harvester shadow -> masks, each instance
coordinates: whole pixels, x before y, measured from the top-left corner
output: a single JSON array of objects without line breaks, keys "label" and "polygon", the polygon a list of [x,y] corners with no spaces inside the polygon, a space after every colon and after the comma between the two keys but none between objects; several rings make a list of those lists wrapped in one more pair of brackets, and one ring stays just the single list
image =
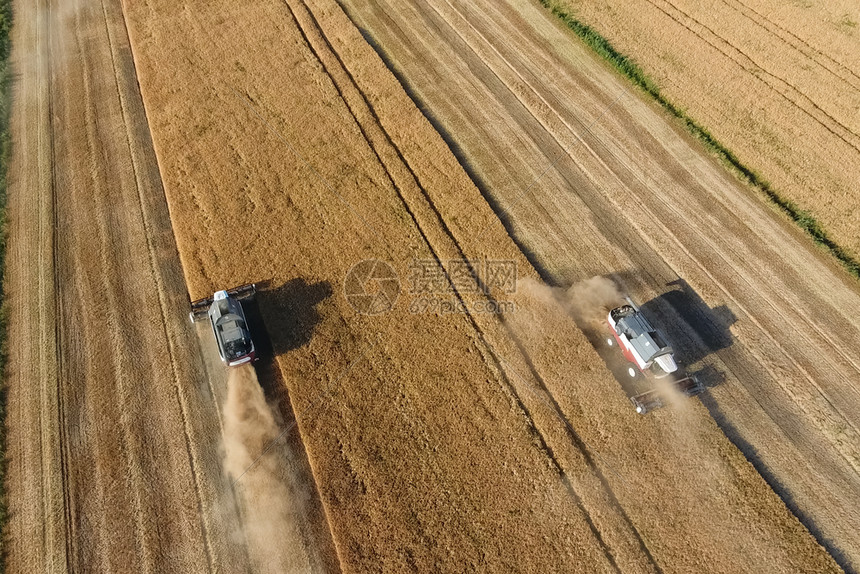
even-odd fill
[{"label": "harvester shadow", "polygon": [[[677,357],[682,364],[691,365],[699,363],[709,356],[733,345],[734,340],[729,329],[737,320],[733,312],[724,304],[712,309],[684,279],[678,279],[666,285],[673,288],[640,306],[647,317],[676,317],[675,320],[659,321],[659,327],[672,343]],[[701,384],[708,388],[716,386],[725,381],[725,375],[712,365],[704,365],[695,374]]]},{"label": "harvester shadow", "polygon": [[321,319],[315,307],[332,294],[332,287],[327,281],[310,284],[303,279],[297,278],[285,283],[278,287],[260,291],[255,302],[246,309],[248,321],[260,358],[272,358],[305,345],[311,340],[314,329]]},{"label": "harvester shadow", "polygon": [[691,338],[678,330],[693,329],[701,343],[693,349],[685,349],[686,354],[683,358],[690,363],[694,363],[713,353],[727,348],[734,343],[729,327],[738,320],[733,313],[725,304],[712,309],[685,280],[679,279],[666,285],[675,287],[641,306],[646,315],[650,312],[663,312],[666,307],[673,309],[687,325],[678,325],[675,321],[665,325],[666,334],[675,340],[674,334],[686,340]]},{"label": "harvester shadow", "polygon": [[[726,381],[726,375],[715,366],[702,361],[712,354],[729,347],[734,343],[729,327],[736,321],[734,314],[725,305],[712,309],[682,278],[665,285],[673,288],[652,299],[639,304],[644,314],[667,338],[679,363],[686,367],[697,365],[696,369],[688,368],[687,372],[695,377],[704,388],[716,387]],[[603,319],[599,324],[576,322],[616,380],[630,397],[648,390],[653,386],[627,362],[616,348],[608,327]],[[622,293],[630,292],[626,285],[635,285],[640,280],[623,272],[603,276],[615,282]]]},{"label": "harvester shadow", "polygon": [[721,371],[711,364],[706,364],[693,373],[696,377],[697,381],[706,389],[712,388],[723,384],[727,379],[726,374]]}]

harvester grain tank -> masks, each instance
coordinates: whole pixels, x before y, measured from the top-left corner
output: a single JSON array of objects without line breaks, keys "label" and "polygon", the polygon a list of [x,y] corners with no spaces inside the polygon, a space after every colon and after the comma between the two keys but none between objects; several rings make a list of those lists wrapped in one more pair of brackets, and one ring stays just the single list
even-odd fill
[{"label": "harvester grain tank", "polygon": [[221,290],[216,292],[210,297],[198,300],[191,303],[190,317],[193,322],[208,317],[219,352],[221,360],[230,367],[237,366],[254,361],[256,357],[256,350],[240,299],[252,298],[256,293],[256,287],[253,283],[227,290]]},{"label": "harvester grain tank", "polygon": [[[661,332],[654,328],[641,311],[628,296],[626,304],[612,309],[606,318],[613,337],[606,340],[610,347],[617,344],[626,359],[633,365],[628,368],[628,373],[631,378],[640,376],[651,383],[649,389],[631,395],[630,399],[637,411],[642,414],[664,405],[666,401],[666,391],[673,388],[684,395],[692,396],[701,392],[702,388],[695,377],[687,375],[675,360],[673,349],[666,341]],[[661,385],[661,380],[667,384]]]}]

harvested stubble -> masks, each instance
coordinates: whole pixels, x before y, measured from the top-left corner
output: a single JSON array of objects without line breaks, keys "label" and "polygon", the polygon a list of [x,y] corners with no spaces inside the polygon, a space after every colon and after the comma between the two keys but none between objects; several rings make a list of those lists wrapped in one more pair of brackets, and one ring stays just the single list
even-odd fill
[{"label": "harvested stubble", "polygon": [[441,0],[404,4],[386,0],[348,0],[349,15],[377,47],[459,154],[520,245],[553,285],[570,285],[596,275],[613,275],[633,298],[647,306],[691,371],[698,371],[710,389],[704,399],[719,423],[830,552],[850,569],[860,556],[860,516],[844,511],[860,504],[860,390],[853,384],[860,372],[853,350],[860,336],[852,311],[860,306],[858,283],[759,195],[730,174],[672,119],[592,54],[558,19],[531,0],[453,2]]},{"label": "harvested stubble", "polygon": [[235,512],[219,509],[224,497],[218,449],[220,435],[216,408],[195,353],[194,334],[187,321],[187,296],[120,6],[117,2],[57,1],[16,3],[14,37],[13,158],[9,176],[10,251],[6,271],[12,344],[6,385],[9,393],[9,472],[5,478],[10,497],[10,518],[3,537],[6,572],[201,572],[216,564],[224,571],[247,571],[245,548],[230,536],[237,519]]},{"label": "harvested stubble", "polygon": [[666,0],[642,0],[615,2],[542,0],[543,4],[587,35],[586,26],[607,40],[618,52],[632,59],[677,112],[704,128],[701,133],[725,146],[751,178],[760,182],[794,213],[795,220],[814,235],[832,240],[832,250],[846,259],[857,275],[860,255],[860,199],[855,177],[860,170],[860,33],[860,8],[850,0],[822,3],[786,3],[773,0],[725,0],[704,4],[689,4]]},{"label": "harvested stubble", "polygon": [[[504,322],[491,315],[412,315],[402,300],[390,312],[375,316],[358,316],[340,293],[340,284],[352,264],[369,257],[391,261],[405,283],[411,259],[489,258],[516,261],[522,278],[536,276],[446,146],[335,3],[262,2],[237,10],[224,0],[187,10],[171,1],[126,4],[139,76],[191,296],[208,293],[214,286],[269,278],[272,288],[259,304],[290,395],[344,570],[497,571],[643,571],[836,570],[835,566],[701,409],[636,419],[580,332],[559,312],[522,294],[515,298],[523,314]],[[676,449],[675,438],[694,436]]]}]

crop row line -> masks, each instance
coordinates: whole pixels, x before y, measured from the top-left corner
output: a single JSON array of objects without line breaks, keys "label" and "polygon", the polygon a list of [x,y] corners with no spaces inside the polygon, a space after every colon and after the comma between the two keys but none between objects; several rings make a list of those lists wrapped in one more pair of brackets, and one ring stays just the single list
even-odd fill
[{"label": "crop row line", "polygon": [[[10,119],[12,74],[10,70],[10,35],[12,23],[12,15],[11,0],[0,0],[0,541],[5,540],[8,514],[5,488],[6,456],[6,410],[7,402],[6,369],[8,353],[7,328],[9,309],[8,303],[4,295],[5,261],[8,233],[6,209],[7,201],[7,177],[11,146],[11,141],[9,129]],[[0,552],[0,572],[5,572],[5,547]]]},{"label": "crop row line", "polygon": [[777,208],[788,216],[819,245],[828,250],[851,275],[860,279],[860,261],[832,239],[819,221],[810,211],[803,209],[791,200],[784,197],[765,179],[753,169],[744,164],[737,156],[683,110],[666,98],[657,85],[632,59],[618,51],[608,40],[593,28],[579,20],[553,0],[540,0],[541,4],[560,20],[600,57],[647,94],[662,107],[683,124],[685,128],[739,177],[764,194]]}]

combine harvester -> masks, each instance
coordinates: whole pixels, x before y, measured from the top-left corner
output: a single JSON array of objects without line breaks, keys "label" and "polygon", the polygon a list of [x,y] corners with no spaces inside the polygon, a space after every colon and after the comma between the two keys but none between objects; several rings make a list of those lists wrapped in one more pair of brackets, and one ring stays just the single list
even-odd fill
[{"label": "combine harvester", "polygon": [[254,361],[256,357],[256,351],[240,300],[253,297],[256,293],[256,284],[249,284],[227,290],[216,291],[212,296],[192,302],[190,316],[193,323],[208,316],[218,348],[221,360],[230,367],[234,367]]},{"label": "combine harvester", "polygon": [[[638,382],[638,385],[631,385],[633,392],[628,391],[629,397],[638,413],[644,414],[656,408],[664,406],[672,389],[687,396],[694,396],[703,390],[694,376],[689,376],[675,361],[672,348],[667,344],[661,334],[651,325],[638,307],[627,297],[627,303],[610,311],[607,318],[613,337],[606,340],[610,346],[618,345],[626,359],[636,367],[628,367],[628,373],[632,382]],[[648,388],[641,390],[643,378]]]}]

